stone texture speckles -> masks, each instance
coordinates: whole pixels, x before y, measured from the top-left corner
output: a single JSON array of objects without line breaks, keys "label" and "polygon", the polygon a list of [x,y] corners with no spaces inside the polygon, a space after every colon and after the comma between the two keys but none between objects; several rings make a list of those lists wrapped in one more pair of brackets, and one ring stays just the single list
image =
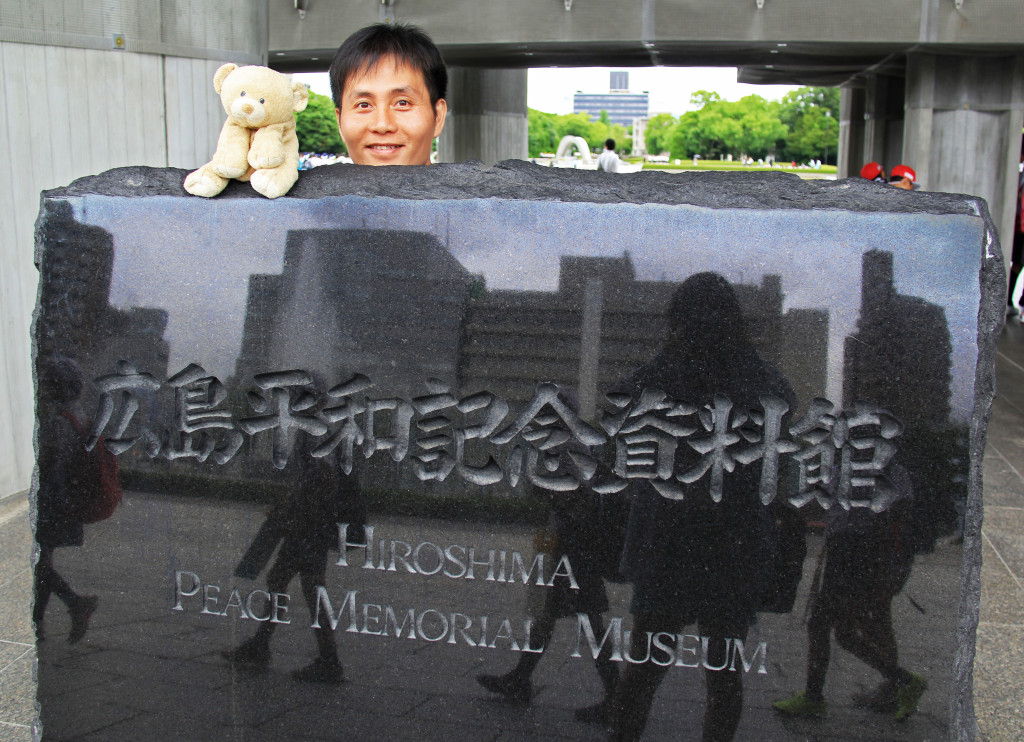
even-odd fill
[{"label": "stone texture speckles", "polygon": [[[349,701],[346,732],[388,728],[398,737],[463,731],[528,735],[540,725],[565,738],[587,738],[570,711],[600,693],[590,661],[571,658],[573,631],[557,633],[533,679],[530,709],[497,707],[475,683],[475,674],[507,671],[521,655],[523,621],[542,607],[507,577],[514,557],[531,564],[534,535],[553,505],[573,534],[612,533],[582,493],[643,497],[665,517],[618,516],[640,544],[713,543],[728,553],[640,551],[633,579],[669,559],[675,609],[698,612],[702,595],[748,595],[768,560],[750,556],[776,542],[774,522],[742,506],[754,483],[802,504],[807,550],[792,614],[762,613],[756,629],[771,661],[748,675],[739,735],[836,738],[855,727],[872,739],[957,737],[973,728],[969,691],[979,604],[981,456],[994,385],[995,332],[1001,321],[1002,267],[984,204],[967,196],[900,192],[861,181],[807,182],[782,174],[576,174],[507,161],[487,170],[474,164],[396,169],[324,168],[306,172],[287,197],[267,202],[239,184],[212,201],[183,196],[183,171],[125,167],[45,193],[38,229],[41,290],[34,337],[40,360],[73,355],[82,376],[81,409],[118,449],[125,500],[112,518],[86,527],[84,545],[57,548],[55,568],[73,588],[100,601],[81,643],[63,641],[70,627],[58,595],[50,599],[39,667],[42,719],[58,735],[134,739],[152,729],[185,729],[189,707],[208,727],[246,735],[330,736],[309,704]],[[899,473],[852,458],[869,483],[852,484],[850,469],[836,469],[835,491],[818,493],[798,487],[747,449],[734,468],[703,458],[717,419],[745,446],[768,434],[772,394],[795,412],[778,429],[784,459],[807,444],[797,420],[828,398],[837,417],[809,422],[829,426],[838,462],[857,425],[862,444],[874,424],[895,444],[914,487],[914,569],[892,606],[901,660],[929,681],[917,714],[899,727],[855,708],[850,698],[879,679],[859,661],[836,652],[828,676],[829,713],[811,727],[794,728],[772,714],[771,703],[802,685],[808,635],[798,616],[809,596],[825,520],[833,530],[876,527],[857,506],[846,524],[841,497],[888,512]],[[280,571],[311,570],[322,591],[312,610],[334,614],[334,637],[347,682],[336,689],[298,687],[290,674],[332,646],[311,632],[299,582],[269,587],[265,576],[276,560]],[[702,717],[704,690],[673,668],[648,726],[658,735]],[[336,522],[359,522],[364,510],[389,556],[378,571],[335,563]],[[222,656],[270,621],[263,590],[286,596],[288,622],[275,623],[269,663],[248,674]],[[42,512],[52,521],[61,440],[73,440],[45,398],[39,419]],[[655,419],[670,409],[692,417],[687,425],[662,423],[658,457],[628,459],[628,424],[641,399]],[[425,558],[448,547],[454,573],[470,549],[506,554],[505,578],[472,580],[435,571]],[[608,620],[630,621],[629,590],[597,583],[609,597]],[[871,545],[860,574],[884,574],[889,564],[877,535],[857,542]],[[413,641],[388,634],[385,608],[399,621],[412,610]],[[571,565],[584,572],[597,547],[572,543]],[[335,490],[335,478],[351,464],[358,486]],[[731,586],[672,582],[705,573]],[[258,580],[233,577],[244,553]],[[107,684],[124,689],[97,699],[89,689]],[[1004,496],[1013,498],[1013,474],[1003,466]],[[750,610],[735,596],[714,610]],[[56,701],[70,687],[78,712]],[[727,343],[708,339],[731,321]],[[954,536],[963,515],[963,546]]]}]

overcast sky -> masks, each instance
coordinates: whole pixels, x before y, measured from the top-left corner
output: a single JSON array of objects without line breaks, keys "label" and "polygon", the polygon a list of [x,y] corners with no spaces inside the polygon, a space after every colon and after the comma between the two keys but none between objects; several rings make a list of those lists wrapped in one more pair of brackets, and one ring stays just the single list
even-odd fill
[{"label": "overcast sky", "polygon": [[[559,114],[571,113],[573,109],[573,94],[577,91],[592,93],[608,92],[611,70],[624,70],[629,71],[629,89],[634,92],[650,92],[650,114],[668,112],[676,116],[689,110],[690,95],[695,91],[706,90],[717,92],[724,99],[734,101],[751,94],[757,94],[768,99],[779,99],[795,86],[741,84],[736,81],[736,68],[645,67],[641,68],[548,68],[530,69],[528,73],[528,106],[545,112]],[[314,92],[330,96],[330,88],[326,73],[297,74],[293,77],[308,84]]]}]

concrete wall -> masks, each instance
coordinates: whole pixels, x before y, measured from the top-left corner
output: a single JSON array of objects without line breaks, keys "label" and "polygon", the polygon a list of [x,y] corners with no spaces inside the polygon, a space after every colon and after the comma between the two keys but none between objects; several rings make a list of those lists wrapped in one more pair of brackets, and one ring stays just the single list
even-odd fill
[{"label": "concrete wall", "polygon": [[[40,191],[68,184],[73,179],[119,166],[136,165],[197,167],[211,156],[225,114],[211,85],[214,72],[222,62],[262,63],[266,52],[266,5],[245,0],[158,0],[110,2],[0,0],[0,155],[7,165],[0,172],[0,364],[0,498],[28,489],[34,462],[30,325],[36,297],[37,274],[33,262],[33,233]],[[116,51],[114,36],[124,34],[124,47]]]},{"label": "concrete wall", "polygon": [[985,199],[999,233],[1007,264],[1011,250],[1024,112],[1024,54],[973,55],[914,53],[907,56],[903,77],[892,74],[867,74],[842,89],[839,171],[841,177],[858,175],[861,165],[872,160],[880,162],[889,173],[899,163],[910,165],[917,173],[919,185],[926,190],[971,194]]},{"label": "concrete wall", "polygon": [[977,56],[941,56],[929,54],[914,54],[909,57],[907,70],[906,111],[903,140],[903,160],[915,168],[923,189],[976,195],[986,200],[1001,237],[1004,254],[1009,265],[1018,177],[1018,166],[1024,120],[1024,55],[983,57]]}]

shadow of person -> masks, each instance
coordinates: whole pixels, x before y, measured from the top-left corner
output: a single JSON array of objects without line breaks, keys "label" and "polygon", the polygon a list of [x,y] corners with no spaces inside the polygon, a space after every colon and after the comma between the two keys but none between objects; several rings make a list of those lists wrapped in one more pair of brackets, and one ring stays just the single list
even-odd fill
[{"label": "shadow of person", "polygon": [[[825,547],[811,591],[811,606],[808,624],[808,658],[805,690],[790,698],[775,702],[773,706],[780,714],[791,717],[810,717],[825,714],[827,707],[823,691],[830,661],[832,633],[840,646],[881,674],[884,682],[874,691],[856,698],[857,705],[882,713],[888,713],[900,722],[912,715],[928,686],[924,676],[905,670],[900,664],[896,635],[893,629],[891,604],[908,580],[914,560],[912,539],[913,491],[909,474],[901,464],[892,463],[885,470],[885,475],[895,488],[897,496],[885,511],[875,512],[868,508],[845,509],[835,505],[828,511]],[[869,501],[871,486],[852,489],[865,501]]]},{"label": "shadow of person", "polygon": [[[267,574],[267,590],[270,594],[285,593],[291,580],[298,574],[303,596],[311,616],[316,614],[316,587],[324,585],[329,552],[339,547],[338,523],[349,523],[349,534],[358,541],[366,520],[365,507],[356,473],[345,475],[332,457],[315,458],[310,453],[316,442],[302,431],[296,434],[294,450],[283,472],[285,480],[289,482],[289,495],[271,510],[235,572],[237,576],[253,579],[262,571],[278,544],[277,555]],[[317,656],[310,665],[292,672],[292,677],[299,681],[335,684],[343,682],[344,676],[335,641],[334,633],[330,628],[315,625],[312,629],[317,645]],[[260,671],[267,669],[271,660],[270,642],[277,624],[268,620],[261,622],[253,637],[233,649],[223,651],[222,656],[235,666]]]},{"label": "shadow of person", "polygon": [[54,564],[54,551],[62,547],[81,547],[84,542],[84,524],[82,502],[91,453],[86,450],[87,426],[79,401],[83,386],[83,372],[74,360],[64,356],[54,355],[40,361],[38,368],[39,478],[35,532],[37,559],[34,571],[34,601],[32,613],[38,642],[44,640],[44,617],[50,597],[55,594],[66,606],[71,618],[71,627],[68,637],[69,643],[77,643],[86,635],[91,617],[98,605],[98,597],[78,594],[57,571]]},{"label": "shadow of person", "polygon": [[778,529],[769,507],[761,499],[762,467],[755,463],[739,464],[733,455],[757,436],[740,436],[762,414],[761,427],[767,430],[765,398],[775,399],[776,430],[785,429],[781,419],[795,403],[792,387],[780,372],[762,358],[749,339],[736,293],[726,279],[712,272],[690,276],[675,290],[668,312],[668,334],[659,355],[617,388],[637,400],[645,390],[655,389],[697,410],[689,419],[694,433],[678,442],[671,485],[657,490],[651,481],[632,480],[632,497],[621,568],[633,585],[631,647],[613,704],[609,740],[638,740],[643,734],[657,689],[670,664],[652,646],[652,637],[676,635],[684,626],[697,623],[701,640],[695,661],[704,668],[707,696],[702,738],[707,742],[733,739],[743,707],[742,672],[736,669],[737,641],[744,641],[769,584]]},{"label": "shadow of person", "polygon": [[[621,554],[621,541],[613,535],[622,528],[623,508],[618,507],[619,499],[609,500],[585,488],[568,496],[564,493],[550,493],[551,512],[547,526],[535,536],[536,552],[544,552],[555,565],[565,557],[573,567],[573,581],[563,574],[556,575],[550,587],[544,588],[543,604],[532,611],[536,619],[530,641],[541,651],[522,653],[513,669],[504,675],[480,674],[476,679],[484,688],[517,704],[528,704],[532,697],[531,677],[541,660],[559,619],[584,615],[599,636],[606,631],[603,614],[610,608],[604,579],[612,577]],[[604,699],[595,705],[576,709],[575,716],[578,721],[605,724],[619,676],[610,644],[603,646],[593,660],[604,691]]]}]

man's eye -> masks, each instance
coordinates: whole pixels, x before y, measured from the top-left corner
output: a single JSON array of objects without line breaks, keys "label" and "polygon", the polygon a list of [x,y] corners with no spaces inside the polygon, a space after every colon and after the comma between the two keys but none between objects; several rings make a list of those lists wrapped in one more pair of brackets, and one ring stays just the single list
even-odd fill
[{"label": "man's eye", "polygon": [[408,106],[412,105],[410,101],[403,99],[398,101],[397,101],[396,105],[401,106]]}]

